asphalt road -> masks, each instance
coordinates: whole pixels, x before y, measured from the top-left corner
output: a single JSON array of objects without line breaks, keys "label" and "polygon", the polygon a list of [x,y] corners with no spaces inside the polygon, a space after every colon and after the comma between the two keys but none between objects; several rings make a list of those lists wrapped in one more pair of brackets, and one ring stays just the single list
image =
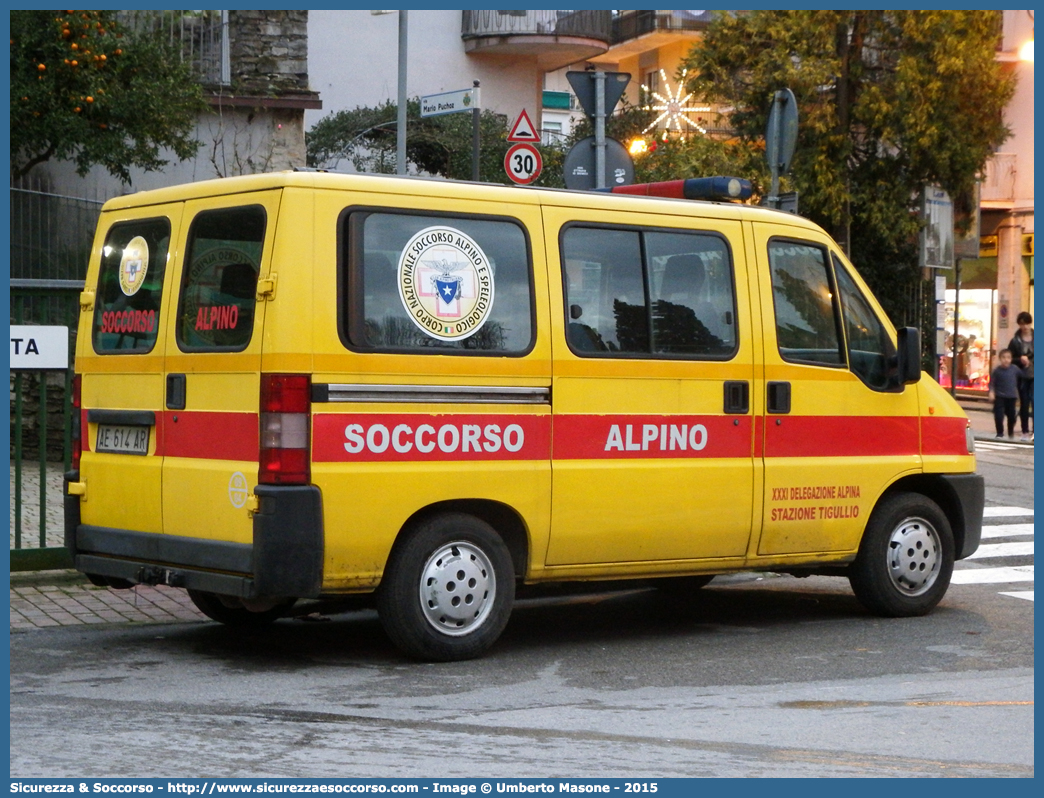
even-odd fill
[{"label": "asphalt road", "polygon": [[[691,606],[680,606],[651,589],[521,601],[494,652],[479,661],[422,665],[403,660],[386,640],[372,611],[360,611],[310,620],[283,620],[264,632],[235,632],[210,623],[101,625],[28,631],[11,636],[11,776],[381,776],[385,777],[958,776],[1033,776],[1033,601],[1017,596],[1033,590],[1031,568],[1028,581],[954,583],[940,607],[927,618],[884,620],[866,614],[842,578],[739,575],[715,580]],[[983,543],[1032,543],[1033,449],[980,449],[980,470],[987,478],[987,505],[1001,509],[986,520],[993,535]],[[1014,568],[1023,580],[1034,558],[1023,547],[958,564],[958,572],[985,579],[996,568]]]}]

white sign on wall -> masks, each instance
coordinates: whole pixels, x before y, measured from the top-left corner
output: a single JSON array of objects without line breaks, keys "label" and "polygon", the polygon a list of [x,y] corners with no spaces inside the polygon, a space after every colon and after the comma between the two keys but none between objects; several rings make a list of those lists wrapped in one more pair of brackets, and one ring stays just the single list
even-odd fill
[{"label": "white sign on wall", "polygon": [[68,342],[69,338],[68,326],[60,326],[10,325],[10,366],[11,370],[63,370],[68,368],[69,360]]}]

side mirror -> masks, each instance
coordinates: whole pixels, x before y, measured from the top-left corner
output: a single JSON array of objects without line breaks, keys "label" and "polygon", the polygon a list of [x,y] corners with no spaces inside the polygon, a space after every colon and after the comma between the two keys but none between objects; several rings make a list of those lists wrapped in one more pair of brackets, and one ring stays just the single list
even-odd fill
[{"label": "side mirror", "polygon": [[921,374],[921,354],[920,331],[913,327],[905,327],[899,329],[897,333],[897,352],[899,380],[901,384],[913,384],[919,381]]}]

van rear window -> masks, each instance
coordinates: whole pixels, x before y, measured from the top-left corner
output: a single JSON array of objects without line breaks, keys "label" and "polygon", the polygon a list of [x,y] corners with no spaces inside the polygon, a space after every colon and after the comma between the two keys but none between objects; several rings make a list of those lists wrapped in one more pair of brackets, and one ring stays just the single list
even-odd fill
[{"label": "van rear window", "polygon": [[265,211],[259,205],[226,209],[201,211],[193,221],[189,238],[188,253],[184,263],[176,335],[179,346],[183,351],[238,351],[246,348],[252,337],[257,283],[265,232]]},{"label": "van rear window", "polygon": [[159,332],[162,290],[170,237],[170,225],[167,219],[160,218],[115,224],[109,231],[103,249],[96,296],[92,338],[94,350],[99,353],[147,353],[153,349]]},{"label": "van rear window", "polygon": [[356,210],[345,215],[342,222],[341,304],[340,313],[342,338],[351,348],[366,351],[496,354],[522,354],[530,349],[533,341],[532,276],[527,239],[519,223],[509,220],[442,215]]}]

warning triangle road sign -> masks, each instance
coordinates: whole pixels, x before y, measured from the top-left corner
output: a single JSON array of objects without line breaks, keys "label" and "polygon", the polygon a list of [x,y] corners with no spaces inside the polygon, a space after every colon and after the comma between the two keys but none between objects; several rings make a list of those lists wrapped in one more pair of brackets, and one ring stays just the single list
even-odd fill
[{"label": "warning triangle road sign", "polygon": [[514,123],[507,138],[511,142],[540,142],[540,137],[535,128],[525,109],[523,109]]}]

